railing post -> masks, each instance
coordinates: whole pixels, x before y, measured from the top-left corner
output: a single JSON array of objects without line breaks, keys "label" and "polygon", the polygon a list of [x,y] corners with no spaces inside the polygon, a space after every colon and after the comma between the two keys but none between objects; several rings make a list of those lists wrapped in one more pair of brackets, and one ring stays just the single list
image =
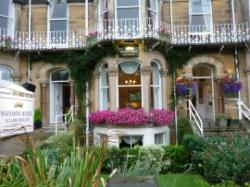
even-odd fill
[{"label": "railing post", "polygon": [[238,105],[239,119],[242,120],[242,102],[239,98],[237,103]]},{"label": "railing post", "polygon": [[192,101],[188,100],[188,104],[189,112],[188,110],[189,114],[189,119],[191,122],[191,111],[192,113],[191,103],[190,102]]}]

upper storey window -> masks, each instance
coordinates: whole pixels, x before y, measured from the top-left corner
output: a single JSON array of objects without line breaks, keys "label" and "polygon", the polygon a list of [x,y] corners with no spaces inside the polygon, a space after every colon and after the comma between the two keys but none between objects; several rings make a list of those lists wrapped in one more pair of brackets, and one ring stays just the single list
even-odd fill
[{"label": "upper storey window", "polygon": [[0,0],[0,31],[1,34],[10,34],[11,30],[12,32],[13,22],[13,7],[12,0]]},{"label": "upper storey window", "polygon": [[139,19],[139,0],[117,0],[117,18],[120,19]]},{"label": "upper storey window", "polygon": [[66,42],[67,24],[67,4],[66,0],[56,1],[58,0],[53,0],[51,1],[50,2],[49,20],[49,24],[50,38],[51,36],[50,41],[55,44],[64,43]]},{"label": "upper storey window", "polygon": [[[211,0],[190,0],[189,3],[189,7],[190,21],[190,25],[194,26],[196,25],[200,25],[211,26],[212,24],[212,13]],[[204,29],[200,31],[207,31],[208,31],[207,29],[205,30]]]},{"label": "upper storey window", "polygon": [[124,35],[130,36],[135,35],[138,33],[139,29],[139,24],[140,26],[139,19],[139,0],[117,0],[116,3],[117,8],[116,11],[117,12],[116,14],[118,29],[119,34]]},{"label": "upper storey window", "polygon": [[148,17],[152,19],[158,18],[157,17],[157,0],[147,0],[147,5]]},{"label": "upper storey window", "polygon": [[108,0],[100,0],[99,9],[99,16],[101,20],[105,20],[108,19]]}]

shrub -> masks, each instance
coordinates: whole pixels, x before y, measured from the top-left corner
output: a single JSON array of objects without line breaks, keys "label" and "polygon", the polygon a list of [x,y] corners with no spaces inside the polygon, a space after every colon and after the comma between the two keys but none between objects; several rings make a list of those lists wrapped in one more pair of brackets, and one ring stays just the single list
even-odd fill
[{"label": "shrub", "polygon": [[37,123],[41,123],[42,119],[42,114],[40,109],[36,109],[34,115],[34,122]]},{"label": "shrub", "polygon": [[220,182],[232,180],[239,184],[242,184],[246,182],[249,182],[250,178],[250,156],[249,158],[250,152],[250,141],[249,137],[242,137],[234,135],[231,139],[228,139],[220,137],[211,137],[207,139],[207,148],[203,150],[200,154],[202,161],[202,168],[205,176],[209,181],[214,182]]},{"label": "shrub", "polygon": [[187,118],[181,118],[183,119],[179,119],[178,122],[178,141],[181,145],[184,135],[187,134],[193,134],[193,133],[190,122],[189,121]]},{"label": "shrub", "polygon": [[164,172],[182,172],[189,168],[189,164],[188,160],[188,155],[184,146],[182,145],[171,145],[167,146],[163,146],[163,147],[165,151],[164,160],[168,161],[168,163],[164,168]]},{"label": "shrub", "polygon": [[58,159],[61,161],[66,157],[69,156],[72,148],[73,143],[74,133],[72,132],[64,132],[57,135],[52,136],[47,140],[46,141],[42,146],[44,149],[52,149],[57,150],[59,155],[60,155]]},{"label": "shrub", "polygon": [[186,135],[183,140],[183,144],[186,148],[191,160],[190,161],[198,172],[203,175],[211,182],[215,183],[227,181],[234,181],[239,184],[242,184],[249,181],[250,177],[250,156],[250,140],[249,136],[242,136],[234,135],[229,139],[222,137],[213,137],[201,138],[196,136]]}]

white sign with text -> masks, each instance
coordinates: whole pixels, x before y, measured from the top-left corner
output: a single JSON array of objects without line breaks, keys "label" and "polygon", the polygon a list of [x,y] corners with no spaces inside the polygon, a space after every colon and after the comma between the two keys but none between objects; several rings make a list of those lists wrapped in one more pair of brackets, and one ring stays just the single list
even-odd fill
[{"label": "white sign with text", "polygon": [[18,96],[12,93],[15,93],[13,92],[9,94],[6,94],[0,93],[0,137],[12,136],[13,135],[31,132],[33,131],[33,127],[34,105],[34,99],[32,98],[23,96],[22,93]]}]

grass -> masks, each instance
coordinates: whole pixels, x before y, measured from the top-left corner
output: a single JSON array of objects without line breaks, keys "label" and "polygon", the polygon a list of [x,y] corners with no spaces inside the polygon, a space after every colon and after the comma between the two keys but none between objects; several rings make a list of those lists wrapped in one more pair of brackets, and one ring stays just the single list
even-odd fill
[{"label": "grass", "polygon": [[159,187],[206,187],[210,186],[200,175],[192,174],[169,174],[165,175],[161,175],[157,177],[157,182],[158,180]]}]

